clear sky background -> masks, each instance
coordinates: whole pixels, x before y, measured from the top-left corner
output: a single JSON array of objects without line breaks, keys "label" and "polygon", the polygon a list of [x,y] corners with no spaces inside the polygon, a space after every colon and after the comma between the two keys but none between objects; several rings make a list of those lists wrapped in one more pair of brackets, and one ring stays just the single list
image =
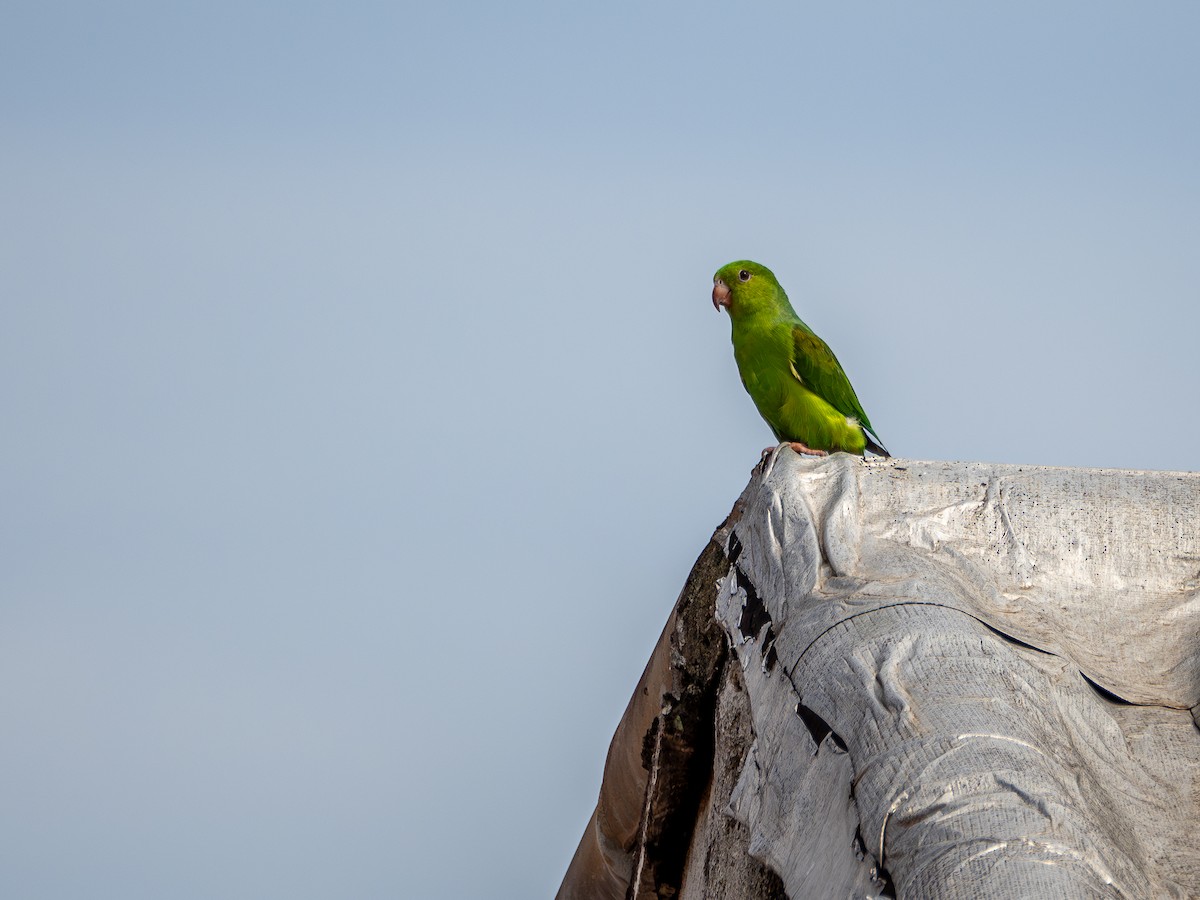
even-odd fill
[{"label": "clear sky background", "polygon": [[9,898],[529,898],[553,893],[593,806],[609,738],[690,567],[771,438],[736,379],[727,321],[709,303],[713,270],[745,256],[773,267],[804,319],[835,348],[884,442],[901,457],[1176,470],[1197,469],[1200,305],[1200,5],[1088,2],[767,4],[641,3],[7,3],[0,39],[0,882]]}]

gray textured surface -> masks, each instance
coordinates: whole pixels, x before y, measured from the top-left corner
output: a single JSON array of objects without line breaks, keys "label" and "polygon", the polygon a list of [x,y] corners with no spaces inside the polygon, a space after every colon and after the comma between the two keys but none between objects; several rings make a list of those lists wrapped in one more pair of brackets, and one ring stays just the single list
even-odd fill
[{"label": "gray textured surface", "polygon": [[784,450],[758,471],[694,568],[613,740],[598,808],[560,889],[560,897],[839,898],[1200,897],[1200,676],[1200,475],[856,459],[806,459]]},{"label": "gray textured surface", "polygon": [[831,457],[813,461],[782,451],[748,490],[730,551],[736,562],[718,595],[718,611],[745,671],[757,737],[733,807],[751,829],[751,851],[778,870],[791,898],[876,895],[885,885],[871,880],[875,864],[890,877],[899,896],[962,898],[968,896],[1152,897],[1200,895],[1200,739],[1190,710],[1200,698],[1200,536],[1200,476]]}]

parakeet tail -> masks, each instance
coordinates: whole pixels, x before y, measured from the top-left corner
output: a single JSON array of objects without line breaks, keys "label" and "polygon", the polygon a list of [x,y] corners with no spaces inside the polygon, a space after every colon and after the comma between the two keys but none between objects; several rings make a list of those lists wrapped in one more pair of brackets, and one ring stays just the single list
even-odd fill
[{"label": "parakeet tail", "polygon": [[879,456],[884,457],[890,457],[890,453],[880,444],[875,441],[864,431],[864,435],[866,442],[866,449]]}]

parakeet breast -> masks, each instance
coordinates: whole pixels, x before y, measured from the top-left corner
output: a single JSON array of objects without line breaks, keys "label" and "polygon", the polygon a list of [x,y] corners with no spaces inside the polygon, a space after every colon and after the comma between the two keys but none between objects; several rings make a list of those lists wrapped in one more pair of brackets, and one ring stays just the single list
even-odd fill
[{"label": "parakeet breast", "polygon": [[779,421],[778,413],[795,387],[800,386],[791,370],[791,348],[790,329],[785,326],[740,328],[735,325],[733,333],[734,352],[742,382],[763,417],[779,438],[783,423]]},{"label": "parakeet breast", "polygon": [[865,437],[859,424],[836,409],[804,382],[793,363],[793,321],[770,323],[736,323],[733,330],[734,353],[743,384],[763,418],[779,441],[800,441],[812,448],[830,451],[840,450],[861,455],[865,444]]}]

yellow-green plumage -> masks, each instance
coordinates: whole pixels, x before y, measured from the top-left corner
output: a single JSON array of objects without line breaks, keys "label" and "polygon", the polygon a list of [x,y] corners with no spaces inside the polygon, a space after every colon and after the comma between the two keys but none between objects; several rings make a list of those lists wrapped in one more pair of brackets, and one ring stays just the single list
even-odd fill
[{"label": "yellow-green plumage", "polygon": [[744,386],[778,441],[798,442],[815,451],[843,451],[863,456],[865,449],[887,456],[843,369],[828,346],[798,317],[771,270],[745,259],[723,266],[714,277],[713,305],[726,308],[730,316],[735,357]]}]

